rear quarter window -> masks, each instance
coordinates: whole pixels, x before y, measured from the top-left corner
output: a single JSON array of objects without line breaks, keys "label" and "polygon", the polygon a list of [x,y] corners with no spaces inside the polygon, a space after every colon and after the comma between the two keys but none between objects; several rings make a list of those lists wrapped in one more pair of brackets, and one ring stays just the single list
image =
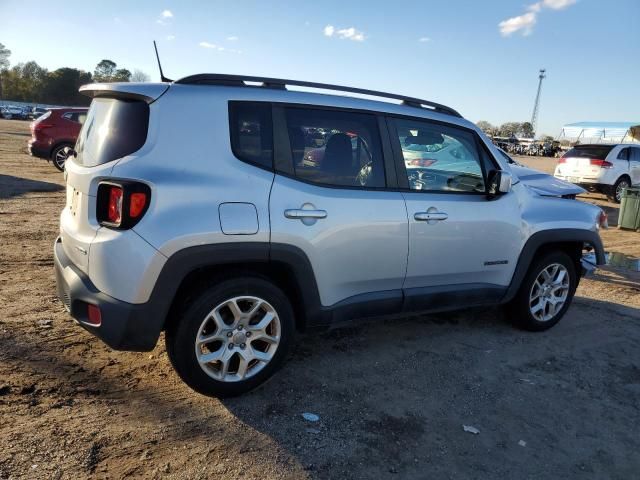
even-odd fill
[{"label": "rear quarter window", "polygon": [[230,137],[232,153],[239,159],[269,169],[273,169],[273,132],[271,110],[271,105],[266,103],[250,102],[235,102],[229,102]]},{"label": "rear quarter window", "polygon": [[146,141],[148,129],[149,115],[149,107],[146,102],[140,101],[102,98],[98,98],[93,100],[76,143],[77,157],[73,160],[79,164],[87,167],[100,165],[129,155],[140,149]]}]

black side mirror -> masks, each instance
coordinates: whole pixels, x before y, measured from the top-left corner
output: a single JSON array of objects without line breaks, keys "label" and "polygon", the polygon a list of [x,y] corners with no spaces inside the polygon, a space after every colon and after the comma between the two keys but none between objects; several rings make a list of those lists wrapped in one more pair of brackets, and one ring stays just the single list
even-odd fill
[{"label": "black side mirror", "polygon": [[512,181],[512,177],[511,173],[501,170],[492,170],[488,176],[488,184],[487,193],[489,198],[494,198],[499,195],[507,193],[511,191]]}]

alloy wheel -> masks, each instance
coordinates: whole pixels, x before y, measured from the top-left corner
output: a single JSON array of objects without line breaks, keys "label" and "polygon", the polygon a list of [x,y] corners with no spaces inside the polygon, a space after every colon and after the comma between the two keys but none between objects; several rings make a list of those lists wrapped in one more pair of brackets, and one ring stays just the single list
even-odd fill
[{"label": "alloy wheel", "polygon": [[558,263],[554,263],[544,268],[537,277],[532,286],[530,293],[529,306],[531,314],[536,320],[544,322],[551,320],[562,308],[566,302],[569,294],[570,284],[570,278],[566,267]]},{"label": "alloy wheel", "polygon": [[279,317],[275,309],[266,301],[260,298],[251,296],[242,296],[228,299],[216,306],[204,319],[198,331],[195,341],[195,350],[198,363],[205,373],[216,380],[226,382],[237,382],[254,376],[265,367],[273,358],[280,342],[281,334],[281,326]]},{"label": "alloy wheel", "polygon": [[64,167],[65,163],[68,158],[68,154],[66,153],[64,148],[60,148],[55,154],[53,160],[61,171]]},{"label": "alloy wheel", "polygon": [[629,183],[625,180],[621,180],[617,185],[615,193],[616,201],[619,202],[621,201],[623,191],[628,188],[629,188]]}]

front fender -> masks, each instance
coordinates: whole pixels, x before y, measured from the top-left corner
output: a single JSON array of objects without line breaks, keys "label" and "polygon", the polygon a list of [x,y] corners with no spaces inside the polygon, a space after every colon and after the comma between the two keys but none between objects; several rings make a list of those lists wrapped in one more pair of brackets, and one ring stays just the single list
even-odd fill
[{"label": "front fender", "polygon": [[515,296],[537,252],[546,245],[562,243],[581,243],[591,246],[594,251],[597,265],[605,264],[606,260],[602,241],[598,233],[594,231],[582,229],[565,228],[563,229],[556,229],[539,231],[530,236],[523,247],[520,255],[509,287],[502,302],[508,302]]}]

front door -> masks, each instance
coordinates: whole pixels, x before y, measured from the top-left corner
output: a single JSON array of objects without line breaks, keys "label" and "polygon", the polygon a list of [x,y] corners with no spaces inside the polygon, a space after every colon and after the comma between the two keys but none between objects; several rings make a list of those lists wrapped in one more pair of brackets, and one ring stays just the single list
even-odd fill
[{"label": "front door", "polygon": [[409,189],[405,194],[409,225],[409,257],[404,287],[409,305],[423,296],[426,308],[459,306],[496,301],[503,295],[512,278],[522,243],[519,207],[513,192],[488,200],[485,190],[485,172],[496,167],[474,132],[458,126],[420,120],[392,119],[390,129],[396,152],[402,154],[402,163],[409,181]]}]

